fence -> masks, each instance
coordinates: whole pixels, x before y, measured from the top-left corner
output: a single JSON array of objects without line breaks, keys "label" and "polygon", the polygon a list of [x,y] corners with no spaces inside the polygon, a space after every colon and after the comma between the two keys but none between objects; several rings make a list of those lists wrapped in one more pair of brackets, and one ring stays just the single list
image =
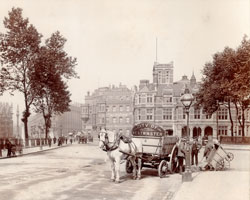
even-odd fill
[{"label": "fence", "polygon": [[220,136],[220,143],[225,144],[250,144],[250,137],[245,137],[235,136],[231,137],[233,136]]}]

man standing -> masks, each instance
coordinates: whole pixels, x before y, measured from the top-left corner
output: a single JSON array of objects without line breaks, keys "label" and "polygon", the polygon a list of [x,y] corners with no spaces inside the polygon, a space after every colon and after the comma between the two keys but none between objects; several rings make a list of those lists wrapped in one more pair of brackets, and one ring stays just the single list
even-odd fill
[{"label": "man standing", "polygon": [[192,165],[194,165],[194,158],[195,160],[195,165],[198,166],[198,155],[200,148],[201,150],[201,145],[198,141],[197,139],[194,139],[192,146],[192,154],[191,152],[192,160]]},{"label": "man standing", "polygon": [[182,173],[184,171],[183,162],[183,161],[185,157],[185,150],[184,139],[179,139],[179,141],[177,143],[178,151],[177,155],[178,161],[178,169],[179,173]]},{"label": "man standing", "polygon": [[11,157],[11,150],[12,146],[11,142],[7,139],[5,144],[7,149],[7,157]]}]

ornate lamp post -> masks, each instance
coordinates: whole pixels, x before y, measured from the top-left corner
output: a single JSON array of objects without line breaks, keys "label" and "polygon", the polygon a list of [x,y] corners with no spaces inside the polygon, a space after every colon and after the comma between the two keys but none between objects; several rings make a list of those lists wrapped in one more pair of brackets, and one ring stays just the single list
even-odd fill
[{"label": "ornate lamp post", "polygon": [[194,99],[193,95],[192,95],[187,87],[186,86],[184,93],[181,97],[180,100],[185,108],[185,109],[187,116],[187,143],[185,151],[185,163],[186,161],[185,171],[182,176],[182,181],[185,182],[191,182],[192,180],[191,163],[190,161],[191,157],[191,144],[190,140],[189,123],[189,110],[192,103]]}]

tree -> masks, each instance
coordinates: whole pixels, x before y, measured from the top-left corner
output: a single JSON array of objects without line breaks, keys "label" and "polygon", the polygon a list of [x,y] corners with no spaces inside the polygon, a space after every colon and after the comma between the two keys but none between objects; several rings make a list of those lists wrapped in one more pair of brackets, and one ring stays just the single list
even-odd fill
[{"label": "tree", "polygon": [[[250,98],[250,39],[249,41],[245,35],[240,45],[236,50],[226,47],[223,52],[216,53],[213,57],[213,61],[205,64],[203,71],[204,79],[203,77],[200,90],[197,94],[197,104],[202,105],[205,110],[206,111],[211,114],[217,110],[219,106],[218,102],[223,103],[228,108],[231,125],[231,134],[233,137],[233,121],[231,111],[233,104],[236,110],[237,116],[242,130],[242,136],[245,136],[244,130],[245,126],[245,110],[249,108]],[[238,116],[240,112],[240,116]]]},{"label": "tree", "polygon": [[228,86],[231,81],[233,75],[235,71],[232,64],[231,65],[232,60],[235,56],[235,51],[227,46],[223,52],[217,52],[213,57],[213,61],[206,63],[202,73],[203,73],[204,77],[203,77],[201,86],[199,91],[196,95],[197,103],[198,105],[202,106],[206,113],[212,114],[218,110],[221,104],[225,105],[229,112],[229,116],[231,124],[231,134],[233,137],[233,122],[231,110],[231,103],[233,99],[231,97],[232,95],[229,87]]},{"label": "tree", "polygon": [[[236,109],[237,115],[238,120],[241,127],[242,132],[242,136],[245,136],[245,112],[247,108],[248,110],[250,103],[250,40],[246,40],[248,39],[245,35],[240,45],[237,49],[236,51],[236,55],[234,60],[233,65],[236,70],[233,78],[229,83],[229,87],[231,88],[233,99],[234,97],[234,104]],[[241,111],[240,117],[239,115],[239,111]]]},{"label": "tree", "polygon": [[74,68],[76,64],[76,58],[67,57],[67,53],[63,50],[66,39],[61,36],[59,32],[56,32],[51,35],[51,37],[45,41],[45,45],[40,48],[38,59],[36,61],[35,65],[35,69],[31,75],[32,88],[35,95],[35,99],[33,104],[35,108],[35,112],[43,114],[45,125],[45,129],[46,137],[47,139],[49,129],[51,126],[51,118],[53,114],[60,114],[66,111],[69,111],[70,95],[69,91],[66,89],[68,88],[65,81],[62,79],[78,78]]},{"label": "tree", "polygon": [[24,124],[25,136],[26,140],[28,137],[28,119],[30,115],[30,108],[34,99],[34,96],[31,91],[30,74],[33,70],[35,61],[37,58],[42,35],[38,33],[35,27],[31,24],[29,24],[29,20],[22,17],[22,9],[18,8],[13,8],[8,14],[9,16],[4,18],[4,25],[7,30],[5,34],[0,34],[0,56],[2,67],[0,73],[1,82],[4,81],[7,85],[7,89],[11,91],[18,91],[24,94],[25,108],[23,115],[22,120]]}]

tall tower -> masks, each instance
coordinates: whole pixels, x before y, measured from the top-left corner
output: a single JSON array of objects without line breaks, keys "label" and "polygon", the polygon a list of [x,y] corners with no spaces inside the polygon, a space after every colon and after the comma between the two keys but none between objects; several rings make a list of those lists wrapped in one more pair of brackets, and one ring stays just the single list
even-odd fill
[{"label": "tall tower", "polygon": [[16,115],[17,119],[17,133],[18,139],[20,137],[19,128],[19,105],[17,105],[17,111]]},{"label": "tall tower", "polygon": [[165,84],[172,84],[173,82],[173,62],[171,62],[167,64],[160,64],[156,62],[155,61],[153,68],[153,83],[158,85]]}]

